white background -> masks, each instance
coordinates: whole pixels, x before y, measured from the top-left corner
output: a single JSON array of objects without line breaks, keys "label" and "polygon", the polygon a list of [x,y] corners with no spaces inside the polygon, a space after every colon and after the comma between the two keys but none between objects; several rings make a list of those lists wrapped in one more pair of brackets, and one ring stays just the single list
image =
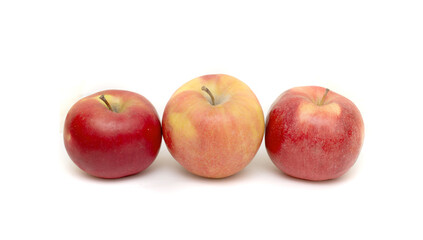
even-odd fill
[{"label": "white background", "polygon": [[[423,78],[423,3],[419,1],[302,1],[92,1],[6,1],[0,1],[0,78],[1,82],[0,129],[1,146],[0,179],[0,239],[387,239],[422,239],[422,194],[423,143],[421,82]],[[153,103],[161,117],[166,103],[173,92],[186,81],[209,73],[225,73],[241,79],[255,92],[266,114],[271,104],[281,92],[296,86],[317,85],[330,88],[355,102],[363,115],[366,131],[364,146],[357,162],[346,175],[334,181],[310,182],[284,176],[270,161],[263,144],[255,158],[243,171],[229,178],[218,180],[204,179],[187,173],[170,155],[164,143],[156,161],[141,174],[117,180],[103,180],[88,176],[76,167],[65,153],[62,137],[63,120],[70,106],[80,98],[97,91],[111,88],[124,89],[142,94]]]}]

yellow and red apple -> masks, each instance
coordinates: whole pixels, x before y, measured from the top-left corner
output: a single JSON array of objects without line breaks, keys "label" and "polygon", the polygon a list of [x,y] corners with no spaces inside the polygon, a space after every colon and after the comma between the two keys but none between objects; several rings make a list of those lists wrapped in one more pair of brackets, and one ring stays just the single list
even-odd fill
[{"label": "yellow and red apple", "polygon": [[161,125],[156,111],[153,105],[144,97],[136,93],[122,90],[108,90],[93,94],[82,99],[75,103],[69,111],[66,117],[64,129],[64,142],[68,154],[75,164],[84,171],[91,175],[102,178],[118,178],[139,173],[148,167],[155,159],[159,151],[161,143]]},{"label": "yellow and red apple", "polygon": [[268,154],[275,165],[286,174],[298,178],[317,181],[337,178],[347,172],[357,160],[363,143],[364,135],[364,126],[361,114],[352,101],[334,92],[321,87],[310,86],[293,88],[281,94],[275,101],[271,107],[266,120],[266,131],[265,142]]},{"label": "yellow and red apple", "polygon": [[264,130],[264,115],[260,104],[255,95],[247,85],[234,77],[222,74],[214,74],[196,78],[186,83],[177,90],[171,97],[165,108],[162,121],[163,138],[172,156],[186,169],[190,172],[197,175],[210,178],[221,178],[233,175],[246,167],[256,154],[262,141]]}]

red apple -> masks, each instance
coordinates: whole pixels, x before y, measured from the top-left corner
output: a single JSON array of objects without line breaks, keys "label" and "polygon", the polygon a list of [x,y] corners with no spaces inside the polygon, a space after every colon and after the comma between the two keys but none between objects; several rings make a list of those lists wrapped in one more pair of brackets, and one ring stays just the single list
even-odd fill
[{"label": "red apple", "polygon": [[348,99],[334,92],[321,87],[310,86],[293,88],[281,94],[272,105],[266,120],[266,129],[265,142],[267,151],[274,164],[281,170],[288,175],[298,178],[317,181],[337,178],[347,172],[357,160],[363,143],[364,135],[364,124],[358,108]]},{"label": "red apple", "polygon": [[264,130],[264,117],[262,109],[255,95],[245,83],[233,77],[222,74],[206,75],[192,80],[183,85],[173,94],[166,106],[162,119],[164,140],[173,157],[185,168],[190,172],[197,175],[210,178],[222,178],[235,174],[244,168],[254,157],[262,141]]},{"label": "red apple", "polygon": [[95,93],[80,100],[72,106],[67,115],[64,128],[64,141],[66,149],[70,157],[76,165],[84,171],[91,175],[102,178],[118,178],[138,173],[144,170],[153,162],[157,155],[161,144],[161,125],[156,111],[152,104],[145,98],[137,93],[120,90],[107,90],[101,92]]}]

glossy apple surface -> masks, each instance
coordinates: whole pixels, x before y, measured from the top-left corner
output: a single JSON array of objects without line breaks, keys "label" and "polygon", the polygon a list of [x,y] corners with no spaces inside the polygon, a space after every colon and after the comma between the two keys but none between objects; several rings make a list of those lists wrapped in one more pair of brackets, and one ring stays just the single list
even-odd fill
[{"label": "glossy apple surface", "polygon": [[[161,125],[156,111],[152,104],[144,97],[136,93],[122,90],[107,90],[93,94],[82,99],[75,103],[69,111],[65,120],[64,133],[64,142],[68,154],[75,164],[84,171],[91,175],[102,178],[118,178],[138,173],[145,169],[153,162],[157,155],[161,144]],[[102,100],[103,97],[106,101]]]},{"label": "glossy apple surface", "polygon": [[210,178],[221,178],[233,175],[243,169],[254,157],[262,141],[264,130],[264,117],[262,109],[255,95],[245,83],[233,77],[221,74],[207,75],[193,79],[182,86],[172,95],[166,106],[162,119],[164,140],[173,157],[185,168],[190,172],[197,175]]},{"label": "glossy apple surface", "polygon": [[350,100],[334,92],[321,87],[309,86],[290,89],[279,96],[270,108],[266,121],[266,131],[265,142],[267,151],[274,164],[281,170],[288,175],[298,178],[316,181],[338,178],[349,170],[357,160],[363,143],[364,135],[364,124],[359,110]]}]

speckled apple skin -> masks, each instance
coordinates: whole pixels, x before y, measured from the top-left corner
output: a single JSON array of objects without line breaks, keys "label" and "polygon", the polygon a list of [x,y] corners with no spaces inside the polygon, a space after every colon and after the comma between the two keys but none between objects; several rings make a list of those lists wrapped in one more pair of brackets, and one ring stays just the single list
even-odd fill
[{"label": "speckled apple skin", "polygon": [[360,112],[353,102],[333,91],[329,91],[322,107],[317,104],[325,93],[325,88],[313,86],[307,86],[290,89],[280,95],[272,105],[266,119],[265,143],[268,154],[275,165],[286,174],[297,178],[316,181],[338,178],[347,172],[355,163],[361,150],[364,138],[364,124]]}]

